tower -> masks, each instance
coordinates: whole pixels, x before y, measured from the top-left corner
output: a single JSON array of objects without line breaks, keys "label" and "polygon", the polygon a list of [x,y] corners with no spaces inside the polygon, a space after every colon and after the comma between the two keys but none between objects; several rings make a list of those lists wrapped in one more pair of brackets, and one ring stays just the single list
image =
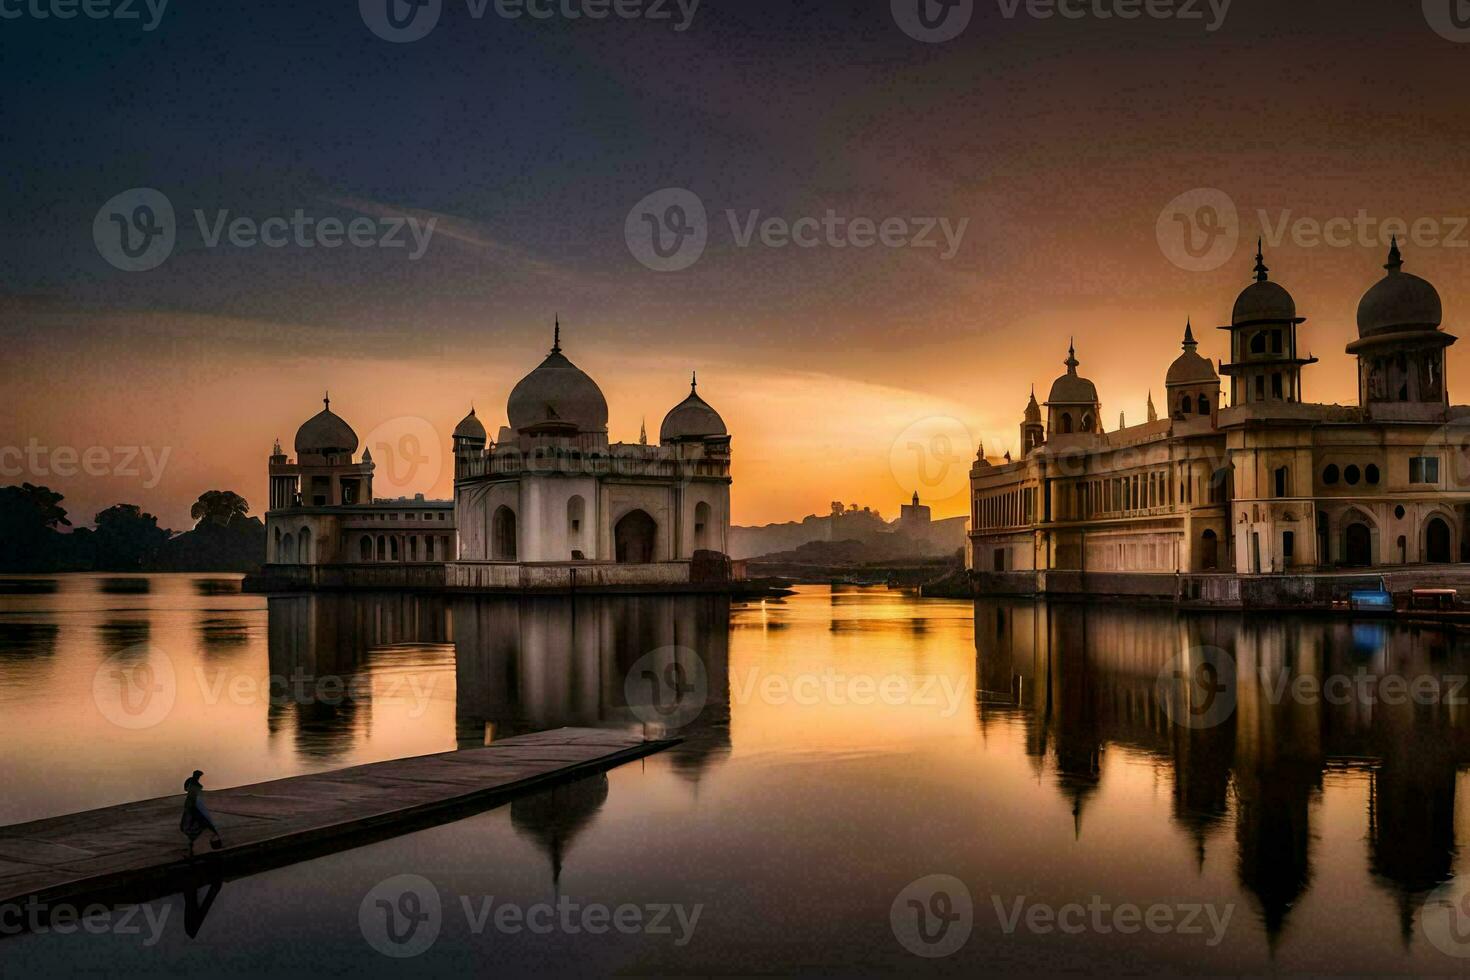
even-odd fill
[{"label": "tower", "polygon": [[1234,307],[1231,325],[1222,328],[1231,333],[1231,361],[1222,367],[1222,373],[1231,378],[1231,405],[1236,406],[1266,402],[1298,402],[1302,400],[1301,367],[1317,362],[1313,357],[1300,357],[1296,329],[1306,318],[1298,317],[1294,300],[1287,290],[1270,279],[1259,240],[1254,282],[1240,294]]},{"label": "tower", "polygon": [[1358,310],[1359,339],[1347,345],[1347,352],[1358,358],[1360,404],[1369,419],[1429,421],[1444,420],[1448,409],[1448,394],[1445,382],[1445,350],[1458,339],[1441,331],[1442,303],[1435,286],[1420,277],[1403,272],[1403,260],[1395,238],[1385,267],[1387,274],[1364,295]]},{"label": "tower", "polygon": [[1046,433],[1041,411],[1036,399],[1033,385],[1028,403],[1025,409],[1020,427],[1020,444],[1022,459],[1045,444]]},{"label": "tower", "polygon": [[1187,322],[1181,345],[1182,352],[1171,365],[1166,376],[1165,405],[1167,413],[1176,421],[1188,421],[1201,418],[1209,419],[1213,424],[1217,419],[1220,400],[1220,378],[1211,362],[1197,353],[1198,344],[1192,333],[1192,325]]},{"label": "tower", "polygon": [[1075,355],[1075,345],[1069,343],[1068,357],[1064,362],[1068,372],[1057,379],[1052,386],[1046,406],[1048,412],[1047,427],[1047,439],[1078,433],[1100,434],[1102,430],[1100,403],[1094,383],[1079,375],[1077,369],[1080,363]]}]

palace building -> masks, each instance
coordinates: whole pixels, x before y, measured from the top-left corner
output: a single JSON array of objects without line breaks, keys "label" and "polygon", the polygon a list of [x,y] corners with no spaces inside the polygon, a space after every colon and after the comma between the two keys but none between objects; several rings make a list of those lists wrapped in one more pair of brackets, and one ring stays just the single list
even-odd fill
[{"label": "palace building", "polygon": [[[1470,407],[1450,406],[1445,379],[1445,350],[1457,340],[1442,329],[1442,302],[1434,285],[1407,272],[1396,240],[1382,278],[1367,291],[1358,310],[1358,338],[1346,348],[1358,361],[1359,397],[1356,407],[1308,402],[1302,376],[1317,359],[1303,354],[1299,334],[1305,322],[1288,290],[1273,280],[1258,250],[1254,281],[1238,296],[1227,326],[1228,360],[1215,364],[1200,353],[1192,325],[1186,325],[1179,354],[1165,376],[1165,418],[1151,410],[1144,424],[1104,432],[1102,400],[1071,349],[1043,407],[1033,394],[1021,417],[1019,458],[997,465],[981,451],[972,470],[971,562],[983,590],[1016,592],[1180,595],[1187,588],[1224,596],[1215,577],[1312,576],[1349,569],[1389,570],[1470,561]],[[1222,401],[1223,378],[1230,384],[1228,408]]]},{"label": "palace building", "polygon": [[267,577],[273,582],[318,586],[421,586],[493,590],[662,587],[729,580],[730,435],[719,413],[699,395],[695,377],[686,396],[663,418],[658,444],[609,442],[607,403],[597,383],[563,354],[558,322],[550,354],[509,392],[506,421],[493,440],[473,409],[455,428],[448,448],[454,458],[454,501],[378,500],[371,495],[374,465],[368,448],[357,458],[358,438],[349,424],[331,411],[329,403],[297,431],[294,462],[277,445],[270,461]]}]

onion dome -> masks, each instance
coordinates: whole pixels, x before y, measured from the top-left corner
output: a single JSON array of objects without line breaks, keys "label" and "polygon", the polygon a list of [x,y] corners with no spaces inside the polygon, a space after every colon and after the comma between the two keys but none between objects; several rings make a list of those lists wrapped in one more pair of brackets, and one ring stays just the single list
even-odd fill
[{"label": "onion dome", "polygon": [[1442,300],[1437,290],[1429,281],[1402,271],[1403,260],[1395,238],[1385,268],[1387,275],[1372,287],[1361,300],[1357,315],[1359,336],[1363,338],[1384,334],[1438,330],[1443,320]]},{"label": "onion dome", "polygon": [[1030,424],[1040,424],[1042,421],[1042,415],[1041,410],[1036,400],[1035,395],[1034,385],[1033,385],[1028,403],[1025,410],[1023,418],[1024,422]]},{"label": "onion dome", "polygon": [[473,406],[468,415],[458,423],[453,433],[453,438],[460,439],[477,440],[483,442],[487,440],[487,433],[483,425],[478,419]]},{"label": "onion dome", "polygon": [[1192,334],[1192,324],[1187,323],[1182,346],[1183,353],[1169,366],[1166,378],[1166,385],[1170,386],[1203,383],[1218,383],[1219,379],[1217,372],[1210,361],[1197,353],[1198,344]]},{"label": "onion dome", "polygon": [[1075,346],[1069,343],[1069,356],[1064,362],[1068,369],[1067,373],[1056,380],[1051,389],[1047,404],[1078,404],[1093,405],[1099,401],[1096,388],[1092,381],[1078,375],[1077,368],[1080,362],[1075,358]]},{"label": "onion dome", "polygon": [[359,442],[357,435],[345,421],[330,410],[330,400],[328,395],[323,398],[324,410],[303,423],[297,431],[294,444],[297,454],[351,454],[356,452]]},{"label": "onion dome", "polygon": [[1256,257],[1256,281],[1241,292],[1235,304],[1232,316],[1232,325],[1237,327],[1260,323],[1298,322],[1296,306],[1293,297],[1283,286],[1269,280],[1269,270],[1265,265],[1260,241]]},{"label": "onion dome", "polygon": [[728,435],[727,429],[720,415],[697,394],[697,373],[691,377],[691,391],[687,398],[670,410],[663,420],[660,430],[660,441],[694,440]]},{"label": "onion dome", "polygon": [[556,327],[554,346],[540,365],[517,384],[509,396],[507,410],[510,427],[517,431],[541,425],[553,424],[575,429],[580,432],[601,432],[607,429],[608,410],[605,398],[595,381],[569,361],[561,352],[558,321]]}]

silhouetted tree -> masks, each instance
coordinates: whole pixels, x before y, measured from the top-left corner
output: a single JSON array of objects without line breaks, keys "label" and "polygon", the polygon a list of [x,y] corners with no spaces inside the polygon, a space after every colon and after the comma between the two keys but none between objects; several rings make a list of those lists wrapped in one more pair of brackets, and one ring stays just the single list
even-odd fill
[{"label": "silhouetted tree", "polygon": [[95,549],[95,560],[98,570],[115,571],[143,569],[150,566],[172,533],[157,526],[157,517],[143,512],[137,504],[117,504],[99,513],[95,517],[96,531],[92,538]]},{"label": "silhouetted tree", "polygon": [[0,487],[0,567],[12,570],[48,570],[56,564],[56,544],[59,537],[58,526],[71,526],[60,504],[64,496],[45,487],[25,483],[19,486]]},{"label": "silhouetted tree", "polygon": [[238,518],[243,518],[249,511],[249,504],[242,496],[232,491],[220,490],[210,490],[201,495],[191,509],[191,517],[198,522],[206,521],[223,526],[228,526]]}]

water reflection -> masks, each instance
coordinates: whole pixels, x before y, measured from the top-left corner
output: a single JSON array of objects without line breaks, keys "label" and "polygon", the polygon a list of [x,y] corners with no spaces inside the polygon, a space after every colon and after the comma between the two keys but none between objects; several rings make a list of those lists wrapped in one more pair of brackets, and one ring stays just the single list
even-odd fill
[{"label": "water reflection", "polygon": [[[1173,776],[1173,819],[1194,842],[1200,868],[1206,860],[1206,840],[1223,824],[1233,819],[1237,879],[1252,896],[1272,944],[1287,927],[1291,911],[1313,884],[1316,842],[1312,821],[1328,773],[1347,772],[1369,779],[1369,803],[1362,819],[1373,880],[1394,896],[1406,941],[1423,896],[1454,873],[1456,773],[1470,762],[1470,722],[1464,702],[1470,663],[1464,638],[1452,630],[1316,619],[1291,620],[1208,615],[1179,617],[1171,611],[1095,606],[983,602],[975,604],[977,707],[980,728],[1019,722],[1036,773],[1047,773],[1071,806],[1079,837],[1085,834],[1084,814],[1101,780],[1101,761],[1110,747],[1126,747],[1166,762]],[[1224,650],[1235,670],[1228,686],[1234,708],[1213,724],[1175,724],[1159,695],[1161,674],[1168,676],[1184,650]]]}]

